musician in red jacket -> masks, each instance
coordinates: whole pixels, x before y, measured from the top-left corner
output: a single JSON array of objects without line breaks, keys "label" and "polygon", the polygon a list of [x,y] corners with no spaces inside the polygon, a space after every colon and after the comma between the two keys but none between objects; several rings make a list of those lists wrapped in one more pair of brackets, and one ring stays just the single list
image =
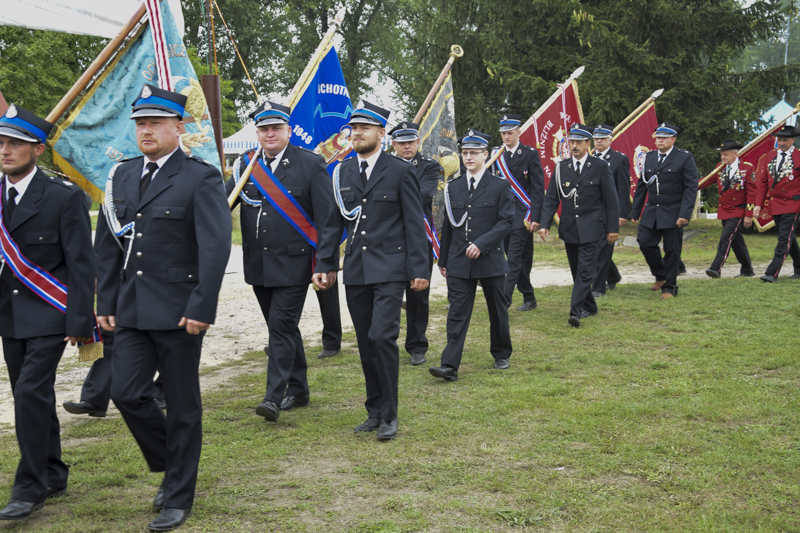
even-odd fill
[{"label": "musician in red jacket", "polygon": [[719,191],[718,218],[723,226],[716,256],[706,274],[712,278],[719,278],[723,267],[732,249],[741,266],[740,273],[735,277],[755,277],[752,264],[742,233],[742,228],[751,228],[753,221],[753,211],[756,194],[755,171],[753,164],[738,159],[738,151],[743,146],[734,140],[725,140],[717,149],[720,153],[721,163],[717,165],[720,171],[698,186],[702,189],[716,183]]},{"label": "musician in red jacket", "polygon": [[779,274],[787,255],[791,255],[795,272],[788,279],[800,279],[800,247],[794,237],[800,211],[800,152],[793,147],[794,138],[800,135],[794,126],[785,126],[772,134],[776,139],[777,149],[762,157],[757,172],[757,193],[753,216],[758,217],[762,209],[768,208],[778,230],[778,239],[773,259],[760,279],[766,282],[774,282]]}]

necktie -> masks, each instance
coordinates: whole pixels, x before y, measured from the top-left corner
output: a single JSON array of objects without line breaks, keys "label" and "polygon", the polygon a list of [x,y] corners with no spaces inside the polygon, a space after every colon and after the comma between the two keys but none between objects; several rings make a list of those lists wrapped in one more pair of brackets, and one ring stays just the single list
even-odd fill
[{"label": "necktie", "polygon": [[663,153],[659,153],[659,165],[663,164],[664,160],[666,156],[667,155]]},{"label": "necktie", "polygon": [[470,195],[472,195],[474,193],[476,185],[475,183],[475,179],[476,178],[472,177],[470,179]]},{"label": "necktie", "polygon": [[8,192],[8,199],[6,205],[6,220],[10,220],[17,205],[16,199],[18,192],[16,188],[11,188]]},{"label": "necktie", "polygon": [[267,165],[271,171],[273,170],[272,167],[272,165],[276,158],[274,157],[271,158],[269,157],[264,158],[266,159]]},{"label": "necktie", "polygon": [[580,176],[581,170],[581,165],[580,161],[576,161],[576,173],[579,177]]},{"label": "necktie", "polygon": [[362,161],[360,167],[361,165],[361,170],[360,174],[362,182],[363,187],[366,188],[367,184],[367,176],[366,171],[368,167],[369,166],[367,161]]},{"label": "necktie", "polygon": [[157,163],[153,162],[149,162],[146,166],[147,171],[141,179],[140,184],[140,200],[143,198],[152,180],[153,175],[159,168]]},{"label": "necktie", "polygon": [[777,173],[779,174],[784,162],[786,154],[785,152],[781,152],[779,163],[777,167]]}]

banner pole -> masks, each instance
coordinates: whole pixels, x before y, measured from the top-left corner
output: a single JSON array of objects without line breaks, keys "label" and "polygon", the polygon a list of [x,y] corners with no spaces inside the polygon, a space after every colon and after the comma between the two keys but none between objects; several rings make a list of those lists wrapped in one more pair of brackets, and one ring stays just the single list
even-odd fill
[{"label": "banner pole", "polygon": [[120,47],[122,43],[131,31],[140,21],[146,12],[146,8],[143,3],[124,27],[120,31],[106,46],[54,108],[47,116],[45,120],[51,123],[55,123],[75,101],[83,90],[87,87],[92,79],[108,61],[111,57]]},{"label": "banner pole", "polygon": [[650,103],[655,101],[664,91],[664,89],[660,89],[656,91],[649,97],[638,107],[614,128],[612,134],[612,138],[618,134],[625,126],[639,115]]},{"label": "banner pole", "polygon": [[[520,128],[522,134],[532,125],[533,125],[538,117],[543,111],[548,106],[559,97],[564,90],[585,71],[585,67],[581,66],[573,72],[570,76],[548,99],[545,103],[540,106],[537,110]],[[489,169],[504,151],[504,146],[501,146],[499,150],[494,154],[486,164],[485,168]]]},{"label": "banner pole", "polygon": [[449,58],[437,79],[428,94],[422,105],[414,118],[413,122],[418,124],[424,115],[450,70],[455,60],[463,56],[463,50],[461,46],[452,44]]}]

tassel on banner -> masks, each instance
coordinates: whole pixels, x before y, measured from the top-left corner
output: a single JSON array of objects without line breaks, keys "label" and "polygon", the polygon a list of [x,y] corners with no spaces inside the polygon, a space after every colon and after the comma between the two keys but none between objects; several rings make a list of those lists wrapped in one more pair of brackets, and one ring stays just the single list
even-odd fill
[{"label": "tassel on banner", "polygon": [[82,344],[78,346],[78,362],[92,362],[103,357],[103,342],[94,342],[89,344]]}]

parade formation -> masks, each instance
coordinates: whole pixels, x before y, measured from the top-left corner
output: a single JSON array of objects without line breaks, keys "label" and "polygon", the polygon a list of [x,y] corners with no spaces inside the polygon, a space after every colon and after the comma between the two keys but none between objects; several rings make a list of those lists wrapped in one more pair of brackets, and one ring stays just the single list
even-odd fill
[{"label": "parade formation", "polygon": [[[82,189],[73,181],[45,173],[37,164],[55,124],[14,103],[0,116],[0,334],[11,387],[20,457],[8,503],[0,512],[0,520],[25,520],[68,489],[69,468],[61,458],[60,426],[55,401],[56,372],[67,343],[98,351],[78,401],[63,402],[68,413],[103,418],[112,400],[141,451],[147,470],[163,476],[151,504],[158,514],[147,527],[152,532],[180,528],[192,514],[203,447],[200,359],[205,333],[218,322],[217,305],[231,250],[232,211],[239,210],[244,280],[252,289],[268,333],[266,383],[252,407],[258,421],[279,422],[282,412],[310,406],[315,393],[299,324],[311,286],[320,304],[323,360],[336,356],[343,347],[338,284],[342,283],[364,377],[364,421],[351,430],[385,442],[403,435],[399,415],[401,362],[428,367],[425,380],[457,382],[479,290],[488,310],[489,336],[481,341],[499,375],[514,371],[515,340],[509,312],[528,319],[541,312],[532,283],[535,239],[562,241],[572,280],[571,298],[561,306],[564,328],[581,336],[592,317],[603,311],[603,300],[623,279],[613,259],[622,226],[636,224],[636,241],[654,280],[650,289],[665,301],[678,298],[685,227],[692,221],[700,189],[717,185],[722,231],[715,258],[704,273],[719,279],[732,251],[740,266],[737,277],[757,277],[743,231],[770,217],[778,231],[773,258],[759,280],[774,284],[783,273],[800,280],[800,248],[795,237],[800,210],[800,153],[792,146],[800,131],[784,122],[767,136],[775,145],[754,163],[741,158],[749,146],[731,138],[718,145],[720,162],[713,173],[702,179],[692,153],[680,145],[681,126],[662,121],[648,127],[646,140],[615,151],[622,125],[585,125],[573,81],[583,71],[579,68],[532,118],[506,113],[496,116],[500,142],[472,127],[450,132],[437,117],[448,117],[447,68],[417,117],[393,117],[389,110],[363,98],[351,108],[346,86],[328,82],[318,94],[347,100],[346,113],[332,131],[319,132],[298,125],[302,115],[320,115],[295,92],[282,103],[263,98],[250,114],[258,148],[241,152],[227,175],[202,155],[213,139],[203,125],[206,100],[198,111],[198,88],[139,82],[123,117],[136,142],[134,151],[109,147],[95,238]],[[442,353],[429,352],[430,284],[435,267],[446,282],[448,306]],[[653,96],[630,116],[654,118]],[[403,308],[406,314],[405,359],[398,344]],[[445,141],[426,154],[424,144],[432,132]],[[515,290],[521,292],[522,304],[512,305]],[[794,270],[782,270],[789,255]],[[320,47],[318,63],[331,48]]]}]

